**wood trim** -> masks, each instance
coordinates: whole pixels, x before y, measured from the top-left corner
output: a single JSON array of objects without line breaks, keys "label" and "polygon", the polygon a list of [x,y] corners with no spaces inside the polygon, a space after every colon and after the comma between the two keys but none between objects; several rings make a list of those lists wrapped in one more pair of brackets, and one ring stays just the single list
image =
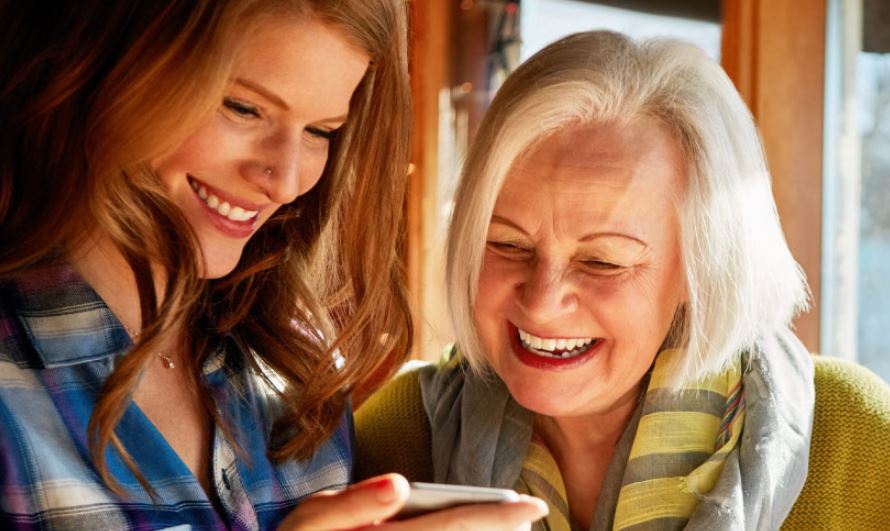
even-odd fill
[{"label": "wood trim", "polygon": [[409,41],[409,65],[414,113],[412,147],[412,164],[410,168],[406,209],[407,223],[407,236],[406,263],[409,295],[415,322],[414,352],[412,356],[417,358],[424,343],[424,278],[428,265],[425,259],[429,231],[435,226],[436,202],[439,156],[439,93],[442,88],[449,86],[450,50],[449,42],[450,30],[450,2],[446,0],[412,0],[410,4],[411,18]]},{"label": "wood trim", "polygon": [[792,252],[805,271],[812,291],[812,308],[795,322],[797,334],[811,351],[819,351],[819,320],[821,287],[822,189],[825,37],[827,0],[723,0],[724,21],[722,49],[723,65],[751,110],[760,129],[773,180],[773,190],[787,240]]},{"label": "wood trim", "polygon": [[723,0],[723,23],[721,37],[721,62],[724,69],[733,81],[746,104],[751,108],[755,98],[756,84],[754,80],[757,48],[755,45],[757,28],[755,23],[757,3],[749,0]]}]

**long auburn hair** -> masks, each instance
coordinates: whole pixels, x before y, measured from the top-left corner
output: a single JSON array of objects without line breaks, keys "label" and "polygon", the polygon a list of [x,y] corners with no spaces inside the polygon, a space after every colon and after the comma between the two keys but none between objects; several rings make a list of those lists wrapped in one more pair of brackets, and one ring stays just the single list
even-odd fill
[{"label": "long auburn hair", "polygon": [[[398,363],[409,353],[412,331],[400,259],[403,243],[403,208],[410,133],[410,94],[407,81],[406,6],[403,0],[191,0],[143,1],[90,0],[43,7],[42,2],[0,3],[0,234],[0,280],[15,278],[82,244],[89,233],[101,226],[130,264],[136,276],[143,318],[141,340],[120,360],[105,383],[90,422],[90,449],[97,471],[112,491],[125,493],[109,472],[104,453],[111,444],[149,493],[154,493],[113,431],[129,402],[140,372],[174,323],[185,323],[188,337],[183,349],[191,384],[199,387],[202,364],[227,334],[247,346],[247,362],[290,407],[275,423],[269,456],[275,460],[306,459],[331,435],[348,404],[349,391],[378,369],[385,358]],[[316,187],[279,211],[250,239],[235,270],[223,279],[203,280],[198,275],[200,252],[193,233],[148,162],[178,146],[221,103],[241,36],[270,15],[314,16],[371,55],[371,65],[351,98],[349,119],[331,143],[327,167]],[[156,300],[150,266],[161,266],[168,276],[162,300]],[[233,436],[206,393],[201,394],[206,410],[229,436]],[[269,368],[280,381],[270,382]]]}]

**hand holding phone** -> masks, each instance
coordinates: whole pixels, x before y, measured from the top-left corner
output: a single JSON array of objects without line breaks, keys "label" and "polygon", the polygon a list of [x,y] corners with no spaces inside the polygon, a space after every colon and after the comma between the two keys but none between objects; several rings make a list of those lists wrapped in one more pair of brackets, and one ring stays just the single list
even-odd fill
[{"label": "hand holding phone", "polygon": [[[373,526],[379,530],[420,531],[466,529],[482,529],[494,531],[526,529],[534,522],[547,514],[547,504],[536,498],[518,495],[514,491],[450,485],[435,485],[431,487],[410,485],[402,475],[387,474],[369,479],[338,491],[319,492],[304,499],[280,524],[279,531],[314,531]],[[413,516],[397,520],[392,519],[412,496],[415,498]]]}]

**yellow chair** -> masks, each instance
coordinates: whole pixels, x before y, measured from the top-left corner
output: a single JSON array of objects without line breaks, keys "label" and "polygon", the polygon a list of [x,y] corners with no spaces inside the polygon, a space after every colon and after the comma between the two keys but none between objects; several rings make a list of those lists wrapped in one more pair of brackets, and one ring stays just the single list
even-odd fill
[{"label": "yellow chair", "polygon": [[[816,396],[814,426],[807,479],[802,492],[783,526],[784,530],[890,530],[890,387],[871,372],[859,365],[841,360],[816,356],[814,360]],[[379,392],[369,398],[356,413],[356,476],[361,479],[387,472],[399,472],[412,481],[429,481],[433,478],[430,457],[430,431],[415,373],[408,373],[398,377]]]}]

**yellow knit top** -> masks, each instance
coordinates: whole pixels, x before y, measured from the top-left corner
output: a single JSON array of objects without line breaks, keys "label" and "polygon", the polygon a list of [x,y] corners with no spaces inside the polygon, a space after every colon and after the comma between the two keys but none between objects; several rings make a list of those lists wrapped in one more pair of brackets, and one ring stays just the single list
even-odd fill
[{"label": "yellow knit top", "polygon": [[[815,414],[807,481],[783,528],[790,530],[872,530],[890,529],[890,387],[867,369],[851,362],[816,356],[815,361]],[[356,413],[356,480],[387,472],[400,472],[412,481],[430,481],[432,477],[429,424],[423,406],[416,373],[411,372],[398,377],[372,396]]]}]

